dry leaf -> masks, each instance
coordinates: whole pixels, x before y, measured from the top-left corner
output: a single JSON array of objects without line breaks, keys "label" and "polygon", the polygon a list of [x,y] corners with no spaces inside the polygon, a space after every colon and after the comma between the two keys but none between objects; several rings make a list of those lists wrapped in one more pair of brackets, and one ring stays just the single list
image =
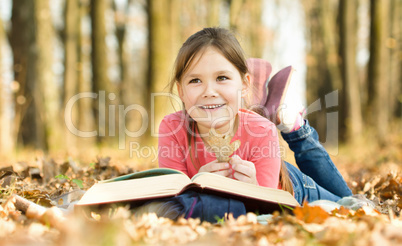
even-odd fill
[{"label": "dry leaf", "polygon": [[215,131],[216,130],[211,129],[209,132],[209,136],[207,141],[209,145],[208,149],[210,152],[214,152],[218,162],[228,162],[230,158],[229,156],[233,154],[240,146],[241,143],[239,139],[231,143],[231,136],[229,135],[224,135],[218,136]]},{"label": "dry leaf", "polygon": [[304,202],[303,207],[296,207],[293,211],[297,219],[301,220],[306,223],[316,223],[320,224],[324,222],[329,216],[329,214],[324,210],[318,206],[309,206],[306,202],[305,204]]},{"label": "dry leaf", "polygon": [[332,214],[339,217],[347,217],[349,215],[353,215],[354,213],[355,212],[348,209],[343,206],[341,206],[338,210],[337,208],[332,211]]}]

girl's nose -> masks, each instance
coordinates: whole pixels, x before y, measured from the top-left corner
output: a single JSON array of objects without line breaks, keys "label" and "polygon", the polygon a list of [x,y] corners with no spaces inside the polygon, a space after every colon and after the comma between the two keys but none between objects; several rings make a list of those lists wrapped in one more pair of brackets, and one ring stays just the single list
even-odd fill
[{"label": "girl's nose", "polygon": [[208,82],[206,83],[205,84],[205,89],[204,87],[203,97],[216,97],[218,94],[214,85],[214,83]]}]

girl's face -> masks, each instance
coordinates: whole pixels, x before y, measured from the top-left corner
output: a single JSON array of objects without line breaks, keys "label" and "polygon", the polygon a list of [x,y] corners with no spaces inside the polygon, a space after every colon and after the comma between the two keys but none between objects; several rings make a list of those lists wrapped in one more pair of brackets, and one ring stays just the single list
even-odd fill
[{"label": "girl's face", "polygon": [[233,128],[237,113],[241,106],[241,98],[246,97],[248,85],[251,77],[247,74],[243,79],[237,68],[219,52],[216,48],[208,47],[205,52],[201,52],[195,56],[193,61],[188,70],[183,75],[182,79],[177,85],[179,95],[184,104],[185,108],[191,117],[197,122],[198,128],[201,134],[207,133],[211,128],[215,128],[218,133],[229,133]]}]

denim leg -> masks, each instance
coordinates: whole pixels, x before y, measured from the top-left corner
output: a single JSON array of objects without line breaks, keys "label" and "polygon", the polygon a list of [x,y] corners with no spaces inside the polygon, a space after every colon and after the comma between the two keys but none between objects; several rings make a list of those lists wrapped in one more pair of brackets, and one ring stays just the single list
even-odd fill
[{"label": "denim leg", "polygon": [[301,172],[312,178],[317,184],[326,190],[340,197],[350,196],[352,193],[342,176],[330,158],[327,152],[319,142],[317,133],[314,128],[310,126],[307,120],[305,120],[305,125],[298,130],[290,133],[282,133],[282,137],[288,144],[290,148],[294,153],[296,162]]},{"label": "denim leg", "polygon": [[297,168],[289,163],[285,162],[291,180],[293,185],[295,199],[302,205],[305,200],[310,203],[317,200],[328,200],[336,202],[342,198],[333,194],[320,186],[312,179],[308,176],[304,174]]}]

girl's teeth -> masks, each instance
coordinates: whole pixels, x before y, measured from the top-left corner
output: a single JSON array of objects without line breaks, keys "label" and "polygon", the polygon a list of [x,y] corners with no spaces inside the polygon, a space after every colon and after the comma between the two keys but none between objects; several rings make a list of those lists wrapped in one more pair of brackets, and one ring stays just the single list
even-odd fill
[{"label": "girl's teeth", "polygon": [[223,106],[221,105],[211,105],[207,106],[201,106],[202,108],[207,109],[212,109],[217,108]]}]

